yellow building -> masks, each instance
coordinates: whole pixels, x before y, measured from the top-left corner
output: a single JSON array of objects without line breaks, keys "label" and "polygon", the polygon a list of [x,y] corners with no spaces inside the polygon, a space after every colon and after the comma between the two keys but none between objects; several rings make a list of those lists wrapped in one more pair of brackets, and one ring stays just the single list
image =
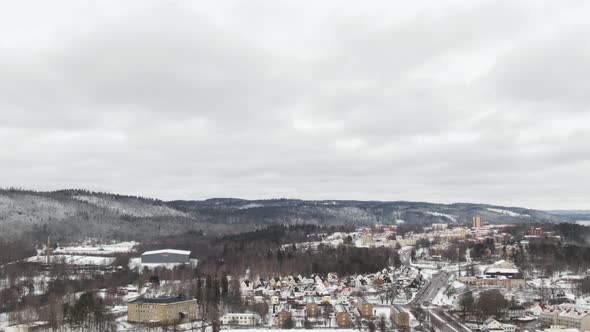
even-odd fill
[{"label": "yellow building", "polygon": [[352,322],[350,314],[347,312],[338,312],[336,315],[336,319],[338,327],[343,328],[347,328],[352,326]]},{"label": "yellow building", "polygon": [[373,312],[373,304],[369,303],[362,303],[359,307],[359,311],[362,318],[368,318],[373,317],[374,313]]},{"label": "yellow building", "polygon": [[479,216],[474,216],[473,219],[473,228],[480,228],[484,225],[484,221],[483,217]]},{"label": "yellow building", "polygon": [[409,314],[406,312],[400,312],[395,314],[395,323],[397,328],[408,328],[410,327],[410,323]]},{"label": "yellow building", "polygon": [[163,324],[180,323],[178,322],[197,320],[197,301],[191,298],[180,296],[179,297],[161,298],[143,298],[137,299],[128,303],[128,321],[139,323]]},{"label": "yellow building", "polygon": [[309,317],[318,317],[319,313],[319,308],[317,304],[315,303],[307,303],[306,306],[306,316]]}]

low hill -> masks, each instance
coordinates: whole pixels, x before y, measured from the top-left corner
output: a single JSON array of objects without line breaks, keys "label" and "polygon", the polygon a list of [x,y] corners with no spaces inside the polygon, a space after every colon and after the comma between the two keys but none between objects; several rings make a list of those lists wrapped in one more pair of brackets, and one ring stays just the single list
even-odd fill
[{"label": "low hill", "polygon": [[558,215],[531,209],[466,203],[440,204],[421,202],[337,201],[320,201],[285,199],[261,200],[246,200],[230,198],[220,198],[197,201],[169,201],[80,190],[66,190],[50,192],[41,192],[10,189],[0,191],[0,237],[5,239],[27,234],[40,240],[49,235],[56,239],[72,240],[86,237],[128,240],[143,240],[167,235],[201,231],[219,233],[238,232],[269,224],[301,224],[306,223],[326,225],[349,224],[363,226],[378,224],[447,222],[452,223],[469,224],[473,215],[481,215],[490,223],[545,222],[569,222],[573,219],[566,215]]}]

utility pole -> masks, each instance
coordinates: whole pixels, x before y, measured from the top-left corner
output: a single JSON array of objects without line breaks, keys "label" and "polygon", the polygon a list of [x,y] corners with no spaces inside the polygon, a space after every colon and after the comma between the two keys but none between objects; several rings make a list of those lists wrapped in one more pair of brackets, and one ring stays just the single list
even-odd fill
[{"label": "utility pole", "polygon": [[458,276],[461,277],[460,260],[460,248],[455,249],[457,250],[457,256],[458,262],[457,260],[458,270]]},{"label": "utility pole", "polygon": [[50,265],[51,261],[51,243],[49,235],[47,239],[47,243],[46,256],[47,256],[46,261],[47,265]]}]

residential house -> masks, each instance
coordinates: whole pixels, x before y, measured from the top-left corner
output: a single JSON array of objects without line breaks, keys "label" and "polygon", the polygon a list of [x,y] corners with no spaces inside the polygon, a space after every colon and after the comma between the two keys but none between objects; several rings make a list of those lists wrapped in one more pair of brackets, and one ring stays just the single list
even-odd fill
[{"label": "residential house", "polygon": [[544,308],[542,305],[538,304],[534,304],[534,305],[526,309],[526,314],[532,315],[535,316],[540,316],[544,309]]},{"label": "residential house", "polygon": [[503,331],[506,332],[515,332],[516,330],[516,326],[511,324],[502,324],[503,328]]},{"label": "residential house", "polygon": [[484,321],[484,325],[488,331],[503,331],[504,329],[503,324],[492,318],[489,318]]},{"label": "residential house", "polygon": [[223,325],[246,326],[256,326],[256,318],[255,314],[251,313],[227,313],[221,318],[221,322]]}]

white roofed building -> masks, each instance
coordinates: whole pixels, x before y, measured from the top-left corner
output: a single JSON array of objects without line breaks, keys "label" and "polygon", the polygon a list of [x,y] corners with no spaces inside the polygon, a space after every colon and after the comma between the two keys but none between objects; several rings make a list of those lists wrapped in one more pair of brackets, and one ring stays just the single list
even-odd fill
[{"label": "white roofed building", "polygon": [[559,307],[563,308],[557,316],[555,325],[561,326],[567,328],[572,328],[577,329],[581,331],[585,331],[590,330],[590,308],[584,306],[570,305],[564,305]]},{"label": "white roofed building", "polygon": [[161,250],[147,251],[142,254],[141,259],[141,264],[162,264],[175,263],[173,264],[190,263],[190,251],[170,249],[165,249]]}]

